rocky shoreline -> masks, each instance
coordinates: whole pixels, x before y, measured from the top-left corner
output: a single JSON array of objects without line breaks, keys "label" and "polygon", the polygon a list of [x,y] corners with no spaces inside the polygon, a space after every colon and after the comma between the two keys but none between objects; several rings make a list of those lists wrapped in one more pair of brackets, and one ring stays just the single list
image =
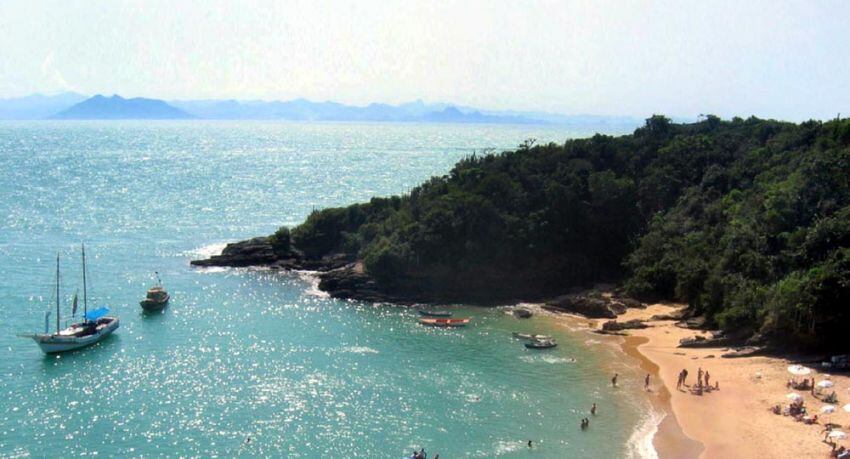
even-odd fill
[{"label": "rocky shoreline", "polygon": [[339,253],[325,256],[319,259],[308,258],[294,247],[285,253],[276,252],[269,237],[257,237],[248,240],[227,244],[221,254],[205,259],[190,261],[191,265],[199,267],[260,267],[273,270],[299,270],[316,272],[319,279],[319,289],[336,298],[402,304],[461,302],[473,304],[502,304],[526,301],[542,301],[544,309],[554,312],[575,314],[594,319],[615,319],[631,308],[646,308],[645,304],[635,299],[591,291],[584,291],[541,298],[532,298],[521,295],[511,296],[468,294],[464,297],[464,292],[446,292],[438,296],[426,289],[421,288],[415,280],[392,286],[381,285],[365,271],[363,264],[353,254]]}]

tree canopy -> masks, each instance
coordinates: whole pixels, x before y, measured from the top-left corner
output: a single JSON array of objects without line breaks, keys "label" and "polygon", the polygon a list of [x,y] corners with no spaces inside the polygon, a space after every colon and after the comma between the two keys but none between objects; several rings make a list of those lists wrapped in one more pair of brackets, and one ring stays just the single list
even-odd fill
[{"label": "tree canopy", "polygon": [[455,300],[537,298],[596,281],[618,281],[633,296],[684,301],[720,327],[779,336],[804,344],[836,344],[841,337],[841,327],[850,317],[850,120],[813,121],[797,124],[752,118],[724,121],[711,115],[696,123],[678,125],[657,114],[631,135],[616,137],[601,135],[536,146],[527,141],[515,151],[466,157],[445,176],[432,178],[403,196],[372,198],[371,202],[313,212],[304,223],[275,237],[315,258],[334,253],[355,253],[378,284],[388,289],[415,286]]}]

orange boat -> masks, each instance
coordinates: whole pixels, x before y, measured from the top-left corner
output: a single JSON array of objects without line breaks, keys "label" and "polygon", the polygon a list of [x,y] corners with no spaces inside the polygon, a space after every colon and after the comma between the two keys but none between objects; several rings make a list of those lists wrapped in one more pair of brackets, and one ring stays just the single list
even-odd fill
[{"label": "orange boat", "polygon": [[470,318],[420,318],[418,323],[425,325],[441,327],[461,327],[466,325],[470,322]]}]

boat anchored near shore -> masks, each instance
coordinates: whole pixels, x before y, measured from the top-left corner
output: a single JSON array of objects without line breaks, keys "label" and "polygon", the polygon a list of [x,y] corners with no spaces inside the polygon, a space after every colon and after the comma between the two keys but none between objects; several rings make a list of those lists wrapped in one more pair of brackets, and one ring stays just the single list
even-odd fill
[{"label": "boat anchored near shore", "polygon": [[470,318],[426,318],[424,317],[419,319],[419,323],[423,325],[439,327],[461,327],[465,326],[470,322]]},{"label": "boat anchored near shore", "polygon": [[[44,353],[54,353],[75,350],[98,342],[116,330],[119,326],[119,321],[117,317],[108,316],[109,308],[103,307],[90,311],[87,308],[86,261],[84,247],[82,247],[83,281],[83,314],[81,322],[74,323],[61,330],[60,285],[60,274],[59,255],[57,255],[56,266],[56,333],[49,333],[49,326],[50,310],[45,315],[45,329],[44,333],[24,335],[19,336],[33,339]],[[77,295],[73,298],[72,317],[76,314],[77,306]]]},{"label": "boat anchored near shore", "polygon": [[145,300],[140,301],[140,305],[146,312],[152,312],[160,310],[168,304],[170,297],[166,290],[163,287],[158,272],[154,272],[157,280],[157,284],[149,289],[148,289]]},{"label": "boat anchored near shore", "polygon": [[426,317],[430,317],[447,318],[452,317],[452,313],[448,311],[436,311],[422,310],[417,311],[421,316]]}]

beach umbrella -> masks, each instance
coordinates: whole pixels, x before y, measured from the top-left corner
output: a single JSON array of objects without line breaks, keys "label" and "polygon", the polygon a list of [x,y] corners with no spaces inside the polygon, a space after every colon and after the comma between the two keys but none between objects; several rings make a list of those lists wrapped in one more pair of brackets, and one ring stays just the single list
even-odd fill
[{"label": "beach umbrella", "polygon": [[830,388],[834,386],[833,382],[829,380],[823,380],[817,383],[817,387],[822,388]]},{"label": "beach umbrella", "polygon": [[847,438],[847,434],[845,432],[837,430],[833,430],[828,434],[828,438],[834,439],[838,439],[838,440]]},{"label": "beach umbrella", "polygon": [[836,410],[836,406],[834,405],[825,405],[820,408],[820,412],[826,414],[832,413]]},{"label": "beach umbrella", "polygon": [[843,408],[845,411],[850,412],[850,403],[849,403],[845,405],[844,404]]},{"label": "beach umbrella", "polygon": [[808,368],[801,365],[792,365],[788,366],[788,372],[795,375],[802,376],[807,375],[811,373],[811,369]]},{"label": "beach umbrella", "polygon": [[787,393],[786,398],[794,402],[798,402],[802,400],[803,398],[800,394],[791,392],[793,393]]}]

